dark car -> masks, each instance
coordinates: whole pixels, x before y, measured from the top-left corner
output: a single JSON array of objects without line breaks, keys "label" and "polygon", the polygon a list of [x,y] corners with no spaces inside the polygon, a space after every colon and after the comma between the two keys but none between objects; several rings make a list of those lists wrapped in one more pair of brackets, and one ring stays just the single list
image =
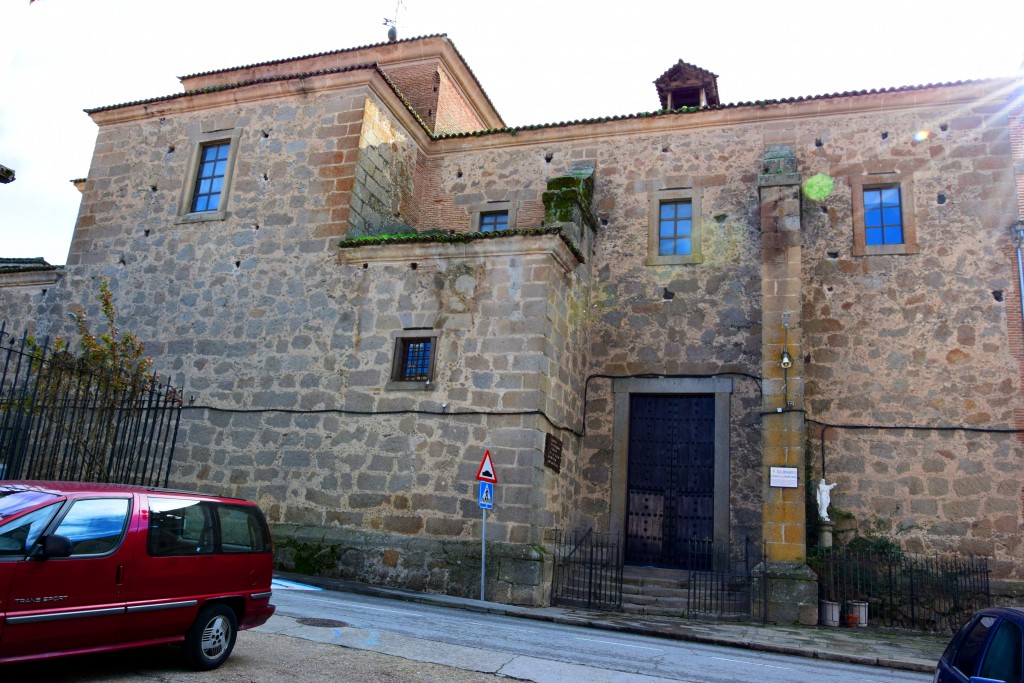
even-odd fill
[{"label": "dark car", "polygon": [[975,613],[968,622],[953,638],[941,656],[933,679],[934,683],[1022,683],[1022,671],[1024,667],[1024,608],[986,608]]},{"label": "dark car", "polygon": [[106,484],[0,481],[0,663],[21,661],[168,643],[182,643],[187,661],[196,669],[214,669],[230,656],[238,630],[262,625],[275,612],[271,599],[272,555],[270,532],[258,507],[247,501],[186,492]]}]

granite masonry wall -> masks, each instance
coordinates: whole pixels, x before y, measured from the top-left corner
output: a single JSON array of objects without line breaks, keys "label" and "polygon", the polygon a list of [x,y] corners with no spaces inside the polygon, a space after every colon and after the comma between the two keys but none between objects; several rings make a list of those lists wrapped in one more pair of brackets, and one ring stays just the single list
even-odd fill
[{"label": "granite masonry wall", "polygon": [[[184,413],[172,483],[257,500],[276,524],[283,566],[315,565],[333,575],[470,595],[468,559],[481,529],[474,477],[483,449],[490,449],[500,477],[487,534],[508,560],[490,580],[499,598],[532,605],[545,602],[550,559],[543,548],[557,527],[621,531],[613,509],[617,427],[611,377],[731,379],[728,419],[730,537],[760,542],[764,477],[760,441],[762,319],[758,179],[766,147],[791,144],[803,179],[825,174],[833,183],[825,197],[802,199],[802,346],[790,376],[804,388],[810,470],[839,483],[831,498],[847,529],[883,527],[912,549],[991,553],[997,578],[1021,579],[1021,442],[1012,433],[1022,413],[1020,366],[1007,345],[1007,306],[1020,303],[1007,227],[1016,219],[1007,119],[994,107],[935,98],[843,101],[836,105],[797,102],[423,142],[409,115],[365,86],[338,90],[280,93],[259,101],[218,102],[169,116],[151,115],[101,126],[64,281],[44,294],[0,289],[5,315],[59,332],[72,305],[95,311],[98,278],[109,278],[124,326],[142,337],[160,372],[195,397]],[[546,228],[543,195],[548,182],[582,167],[593,168],[596,232],[574,252],[558,235],[544,232],[468,241],[412,241],[337,247],[340,237],[386,229],[389,218],[422,230],[473,232],[477,213],[497,204],[514,210],[514,229]],[[916,254],[855,256],[853,206],[855,183],[896,171],[906,181],[917,234]],[[197,222],[181,217],[191,155],[205,135],[236,135],[237,148],[225,217]],[[675,190],[699,196],[700,264],[648,265],[651,203]],[[436,380],[422,387],[392,386],[391,371],[397,335],[420,327],[437,335]],[[548,433],[564,441],[562,472],[544,466],[543,447]]]}]

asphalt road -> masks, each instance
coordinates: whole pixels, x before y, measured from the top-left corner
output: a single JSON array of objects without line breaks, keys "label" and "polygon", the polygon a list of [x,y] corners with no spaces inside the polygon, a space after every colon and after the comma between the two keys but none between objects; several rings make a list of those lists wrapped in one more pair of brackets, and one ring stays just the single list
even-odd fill
[{"label": "asphalt road", "polygon": [[367,651],[356,650],[270,633],[247,631],[240,634],[234,651],[226,663],[212,672],[195,672],[185,669],[179,648],[161,647],[11,666],[0,666],[0,681],[15,683],[155,683],[327,683],[335,681],[350,683],[492,683],[509,680],[498,676],[463,670]]},{"label": "asphalt road", "polygon": [[273,600],[279,611],[264,627],[241,633],[233,655],[215,672],[198,673],[185,670],[178,647],[165,647],[5,667],[0,667],[0,680],[57,683],[127,682],[324,683],[332,681],[359,682],[490,682],[513,679],[549,683],[569,681],[592,683],[648,683],[652,681],[794,683],[927,683],[927,675],[652,638],[330,591],[283,589],[276,585]]},{"label": "asphalt road", "polygon": [[581,679],[590,683],[666,680],[700,683],[733,683],[737,681],[780,683],[925,683],[931,679],[928,675],[618,633],[414,603],[329,591],[275,590],[274,600],[279,613],[260,630],[453,667],[543,683]]}]

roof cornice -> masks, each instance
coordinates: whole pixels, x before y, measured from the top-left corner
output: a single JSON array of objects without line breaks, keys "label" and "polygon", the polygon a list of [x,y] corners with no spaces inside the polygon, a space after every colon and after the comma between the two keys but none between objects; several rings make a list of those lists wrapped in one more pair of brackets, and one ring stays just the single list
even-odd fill
[{"label": "roof cornice", "polygon": [[284,75],[191,91],[163,97],[85,110],[97,125],[111,125],[170,115],[211,110],[237,104],[344,89],[368,87],[380,98],[388,103],[395,114],[402,119],[407,129],[422,146],[429,142],[429,134],[425,124],[377,64],[362,64],[353,66],[315,72]]},{"label": "roof cornice", "polygon": [[544,142],[560,142],[597,137],[661,132],[833,116],[993,102],[999,102],[1011,96],[1017,81],[1012,78],[1000,78],[820,95],[682,109],[673,111],[663,110],[632,114],[437,136],[431,152],[439,153],[468,148],[516,146]]}]

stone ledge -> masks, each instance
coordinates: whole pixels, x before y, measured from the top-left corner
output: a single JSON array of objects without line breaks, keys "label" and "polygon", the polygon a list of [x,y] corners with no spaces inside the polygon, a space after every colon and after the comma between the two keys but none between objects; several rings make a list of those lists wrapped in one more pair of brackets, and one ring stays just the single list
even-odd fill
[{"label": "stone ledge", "polygon": [[342,241],[337,262],[342,265],[353,265],[375,263],[406,263],[432,261],[456,261],[518,256],[542,255],[551,256],[565,272],[572,272],[584,259],[578,248],[568,243],[559,230],[541,230],[524,233],[501,235],[491,232],[497,237],[473,237],[476,233],[461,234],[457,241],[442,242],[416,236],[390,238],[387,243],[368,241],[365,245]]},{"label": "stone ledge", "polygon": [[[289,524],[271,524],[271,530],[274,541],[275,568],[284,571],[458,597],[478,597],[480,585],[480,539],[444,539],[394,534],[341,527],[330,528]],[[520,544],[487,542],[486,591],[489,600],[509,604],[538,606],[547,604],[551,575],[551,558],[542,547]]]}]

